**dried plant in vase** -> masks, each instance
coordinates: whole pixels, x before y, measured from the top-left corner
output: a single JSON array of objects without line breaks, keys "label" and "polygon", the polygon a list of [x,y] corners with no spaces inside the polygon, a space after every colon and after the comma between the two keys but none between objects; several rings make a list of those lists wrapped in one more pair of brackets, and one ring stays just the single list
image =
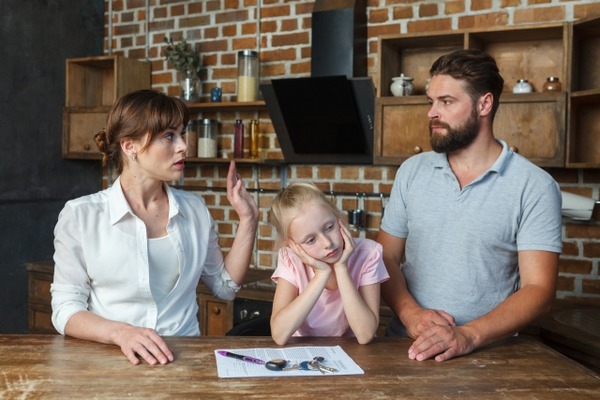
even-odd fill
[{"label": "dried plant in vase", "polygon": [[200,68],[200,55],[194,51],[185,39],[181,39],[178,43],[174,43],[172,38],[165,37],[164,41],[167,45],[165,49],[165,58],[181,75],[181,98],[187,102],[194,102],[198,101],[200,93],[200,81],[198,75]]}]

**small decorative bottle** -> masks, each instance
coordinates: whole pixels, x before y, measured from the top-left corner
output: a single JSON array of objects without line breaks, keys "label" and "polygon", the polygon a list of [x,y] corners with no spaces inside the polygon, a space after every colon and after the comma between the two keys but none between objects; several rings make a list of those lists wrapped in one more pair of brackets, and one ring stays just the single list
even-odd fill
[{"label": "small decorative bottle", "polygon": [[243,158],[244,127],[241,119],[237,119],[234,125],[234,158]]},{"label": "small decorative bottle", "polygon": [[250,121],[250,157],[254,159],[259,158],[259,126],[258,121],[254,119]]},{"label": "small decorative bottle", "polygon": [[561,91],[561,82],[560,82],[558,77],[550,76],[550,78],[549,76],[544,84],[543,89],[544,92],[551,91]]}]

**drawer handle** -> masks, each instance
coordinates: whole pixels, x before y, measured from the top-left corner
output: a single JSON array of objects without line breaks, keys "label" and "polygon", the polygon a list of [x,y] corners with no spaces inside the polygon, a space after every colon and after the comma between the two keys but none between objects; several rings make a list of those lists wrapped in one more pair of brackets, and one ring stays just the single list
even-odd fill
[{"label": "drawer handle", "polygon": [[213,309],[213,313],[216,315],[219,315],[221,313],[221,309],[219,307],[215,306]]},{"label": "drawer handle", "polygon": [[417,154],[421,153],[423,150],[421,146],[415,146],[414,149],[414,153]]},{"label": "drawer handle", "polygon": [[84,150],[89,151],[91,148],[92,147],[88,144],[86,144],[83,146]]}]

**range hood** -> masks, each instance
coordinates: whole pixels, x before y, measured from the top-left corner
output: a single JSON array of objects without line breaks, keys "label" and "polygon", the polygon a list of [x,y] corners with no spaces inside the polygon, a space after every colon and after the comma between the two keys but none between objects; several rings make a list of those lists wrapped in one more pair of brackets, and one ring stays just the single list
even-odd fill
[{"label": "range hood", "polygon": [[311,77],[303,78],[274,79],[260,87],[286,162],[302,164],[371,164],[373,159],[373,136],[375,91],[372,81],[367,75],[366,18],[366,0],[352,0],[322,1],[316,0],[312,15]]}]

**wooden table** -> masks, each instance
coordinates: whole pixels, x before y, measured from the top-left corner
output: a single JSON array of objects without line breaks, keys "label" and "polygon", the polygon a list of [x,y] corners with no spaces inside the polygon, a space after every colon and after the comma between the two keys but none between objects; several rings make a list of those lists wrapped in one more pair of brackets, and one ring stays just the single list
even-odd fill
[{"label": "wooden table", "polygon": [[354,339],[322,338],[295,339],[290,345],[340,345],[365,370],[365,375],[258,378],[217,378],[214,350],[220,348],[277,347],[270,337],[222,337],[166,338],[176,355],[176,361],[166,366],[131,365],[121,353],[119,348],[55,335],[0,335],[0,399],[55,399],[59,398],[98,399],[231,399],[234,395],[246,399],[329,399],[333,398],[356,399],[441,399],[600,399],[600,376],[532,338],[514,338],[463,357],[441,363],[411,361],[406,357],[411,340],[403,338],[380,338],[368,345],[358,345]]}]

